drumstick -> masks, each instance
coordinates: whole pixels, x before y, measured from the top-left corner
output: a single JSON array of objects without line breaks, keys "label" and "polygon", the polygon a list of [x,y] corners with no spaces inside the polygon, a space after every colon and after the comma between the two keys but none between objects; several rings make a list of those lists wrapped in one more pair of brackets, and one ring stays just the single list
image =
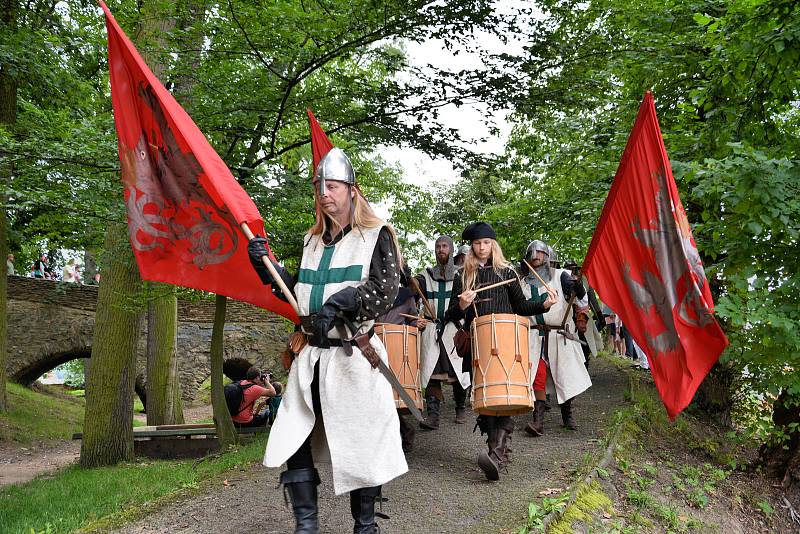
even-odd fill
[{"label": "drumstick", "polygon": [[529,269],[538,279],[544,286],[546,289],[554,293],[555,294],[557,294],[542,278],[524,258],[523,261]]},{"label": "drumstick", "polygon": [[402,313],[399,313],[400,316],[411,319],[418,320],[424,319],[424,317],[420,316]]},{"label": "drumstick", "polygon": [[436,317],[436,313],[434,311],[432,306],[423,293],[419,284],[415,277],[409,277],[408,280],[409,284],[412,288],[419,296],[422,302],[423,302],[423,306],[428,313],[432,321]]},{"label": "drumstick", "polygon": [[[518,281],[515,277],[507,280],[486,286],[473,290],[477,293],[490,289],[501,286],[514,282]],[[464,293],[458,295],[459,299]]]}]

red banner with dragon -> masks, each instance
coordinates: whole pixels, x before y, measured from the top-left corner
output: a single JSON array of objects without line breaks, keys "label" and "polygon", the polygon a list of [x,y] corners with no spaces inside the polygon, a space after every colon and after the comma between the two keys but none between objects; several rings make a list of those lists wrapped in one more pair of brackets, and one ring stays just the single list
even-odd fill
[{"label": "red banner with dragon", "polygon": [[636,342],[647,354],[656,386],[671,420],[691,402],[697,389],[728,343],[726,336],[713,316],[713,302],[704,270],[673,176],[659,127],[652,95],[648,91],[642,103],[584,262],[584,272],[603,300],[621,318]]},{"label": "red banner with dragon", "polygon": [[239,226],[245,222],[256,235],[264,235],[263,220],[253,202],[189,116],[149,69],[132,43],[120,28],[105,4],[100,1],[106,16],[111,90],[128,221],[130,241],[143,279],[199,289],[226,296],[270,310],[296,322],[298,318],[288,304],[274,297],[270,289],[264,287],[249,262],[246,239]]}]

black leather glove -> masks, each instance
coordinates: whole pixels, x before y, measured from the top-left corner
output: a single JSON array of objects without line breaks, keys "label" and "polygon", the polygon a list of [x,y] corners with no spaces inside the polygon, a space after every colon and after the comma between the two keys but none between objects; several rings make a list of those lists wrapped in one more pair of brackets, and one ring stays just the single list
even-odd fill
[{"label": "black leather glove", "polygon": [[[269,270],[262,260],[262,256],[268,256],[266,245],[268,240],[262,237],[255,237],[248,242],[248,253],[251,264],[254,268],[258,275],[264,285],[274,284],[275,282]],[[280,265],[272,262],[274,267],[290,291],[293,287],[293,282],[292,278],[286,270]],[[274,289],[280,292],[279,288],[276,284]]]},{"label": "black leather glove", "polygon": [[[351,315],[358,310],[359,306],[356,287],[349,287],[343,289],[331,296],[317,313],[312,324],[312,335],[310,341],[311,345],[322,348],[328,348],[331,346],[328,337],[328,333],[336,316],[339,311]],[[353,336],[356,332],[350,332]]]}]

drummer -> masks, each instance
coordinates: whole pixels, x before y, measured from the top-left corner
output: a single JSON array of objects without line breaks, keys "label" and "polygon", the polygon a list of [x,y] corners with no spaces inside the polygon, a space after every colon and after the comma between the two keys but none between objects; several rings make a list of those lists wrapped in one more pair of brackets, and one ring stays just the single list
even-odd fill
[{"label": "drummer", "polygon": [[[556,295],[551,294],[542,302],[534,302],[526,299],[518,282],[516,274],[505,257],[496,239],[496,233],[487,222],[475,222],[466,227],[462,234],[462,240],[470,242],[470,248],[466,255],[463,269],[454,281],[452,298],[445,319],[454,322],[464,319],[466,330],[476,317],[492,314],[514,314],[528,316],[545,313],[556,300]],[[492,416],[480,415],[476,421],[482,435],[487,434],[488,450],[478,454],[478,464],[488,480],[499,480],[500,471],[510,463],[510,443],[515,421],[509,416]],[[508,280],[516,281],[481,291],[480,288]],[[471,362],[466,357],[463,364],[471,369]]]},{"label": "drummer", "polygon": [[466,422],[466,404],[467,390],[470,384],[469,374],[462,372],[463,362],[454,349],[453,336],[457,330],[456,326],[445,322],[444,317],[451,298],[453,281],[456,276],[456,269],[452,257],[454,246],[452,239],[447,235],[442,235],[437,238],[435,245],[436,264],[424,270],[415,277],[422,293],[426,295],[425,309],[436,318],[436,331],[430,330],[421,339],[421,383],[425,388],[427,412],[427,417],[418,424],[425,430],[434,430],[439,427],[440,415],[440,406],[444,399],[441,384],[452,384],[455,409],[455,422],[460,425]]},{"label": "drummer", "polygon": [[[428,322],[423,318],[413,319],[419,314],[415,297],[408,287],[408,280],[411,275],[410,271],[405,264],[400,272],[400,288],[391,309],[376,319],[376,323],[415,326],[421,333],[425,328]],[[405,453],[412,452],[416,431],[415,426],[409,422],[404,414],[398,409],[402,449]]]}]

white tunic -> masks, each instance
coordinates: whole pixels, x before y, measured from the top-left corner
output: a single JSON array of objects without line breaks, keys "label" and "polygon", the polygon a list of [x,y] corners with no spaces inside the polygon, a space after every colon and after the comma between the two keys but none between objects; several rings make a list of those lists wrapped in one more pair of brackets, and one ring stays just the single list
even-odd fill
[{"label": "white tunic", "polygon": [[[427,386],[440,355],[440,349],[437,341],[438,333],[435,325],[430,325],[421,333],[420,365],[421,385]],[[436,318],[442,321],[450,302],[452,290],[453,281],[434,280],[427,268],[423,273],[426,289],[426,297],[436,313]],[[465,390],[470,384],[469,373],[462,372],[463,359],[455,352],[453,339],[458,328],[452,323],[448,323],[444,328],[441,339],[451,364],[461,385]]]},{"label": "white tunic", "polygon": [[[576,341],[568,339],[554,331],[547,331],[549,368],[548,381],[548,390],[556,393],[559,405],[583,392],[591,386],[591,380],[584,364],[585,360],[580,344]],[[544,324],[552,326],[560,326],[565,314],[568,314],[564,329],[576,334],[576,331],[571,311],[567,313],[570,304],[564,297],[564,292],[560,280],[563,269],[554,269],[554,274],[548,283],[558,294],[557,300],[545,314],[530,317],[531,324]],[[532,330],[529,337],[530,359],[532,364],[531,377],[535,377],[542,350],[543,339],[538,330]],[[538,300],[545,301],[547,293],[545,287],[537,287],[523,280],[522,288],[526,297],[531,299],[531,295],[537,295]]]},{"label": "white tunic", "polygon": [[[408,471],[408,467],[401,446],[398,417],[390,384],[377,369],[373,369],[356,346],[349,358],[342,347],[320,348],[307,345],[292,363],[282,402],[268,440],[264,460],[266,467],[280,467],[298,450],[317,424],[312,443],[315,461],[331,461],[333,475],[334,491],[338,495],[360,488],[381,485]],[[346,287],[362,285],[368,280],[371,259],[380,231],[380,227],[361,231],[354,229],[333,246],[324,247],[318,236],[306,236],[300,273],[295,289],[301,316],[316,312],[331,295]],[[313,410],[311,386],[316,363],[319,362],[319,385],[322,421],[317,423]],[[383,361],[387,361],[387,352],[376,335],[369,341]],[[371,326],[372,321],[363,321],[362,333]],[[330,338],[339,338],[336,329],[329,332]]]}]

